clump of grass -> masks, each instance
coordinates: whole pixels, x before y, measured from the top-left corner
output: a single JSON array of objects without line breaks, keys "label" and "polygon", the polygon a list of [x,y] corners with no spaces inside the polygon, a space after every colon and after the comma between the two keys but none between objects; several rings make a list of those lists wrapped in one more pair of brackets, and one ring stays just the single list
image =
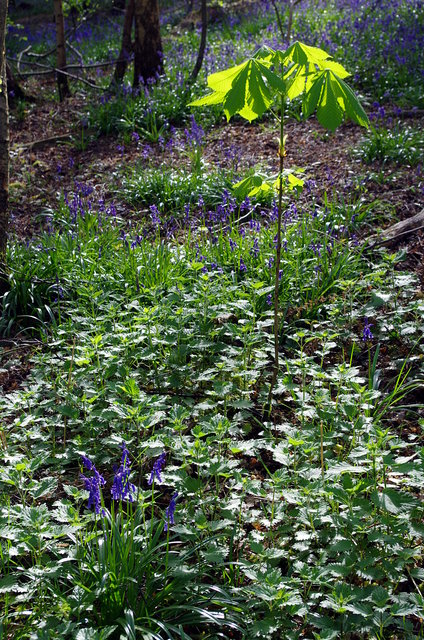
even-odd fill
[{"label": "clump of grass", "polygon": [[124,180],[122,195],[128,203],[147,206],[155,204],[168,214],[179,212],[183,214],[184,205],[197,205],[198,201],[203,201],[204,206],[208,208],[217,206],[222,199],[223,191],[231,189],[232,183],[231,176],[222,171],[214,170],[203,175],[185,171],[183,169],[145,168],[141,166],[132,171]]},{"label": "clump of grass", "polygon": [[360,146],[356,151],[356,155],[369,165],[375,162],[386,163],[392,163],[400,165],[410,165],[414,166],[420,163],[424,156],[424,132],[420,129],[409,126],[402,126],[398,124],[391,128],[384,126],[372,126]]}]

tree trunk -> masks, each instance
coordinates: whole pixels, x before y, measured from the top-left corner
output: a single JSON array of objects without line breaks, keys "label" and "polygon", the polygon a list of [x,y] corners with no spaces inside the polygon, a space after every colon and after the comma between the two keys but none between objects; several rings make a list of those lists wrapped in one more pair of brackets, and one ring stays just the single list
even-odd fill
[{"label": "tree trunk", "polygon": [[158,0],[135,0],[135,36],[134,59],[134,77],[133,86],[136,87],[142,82],[145,84],[148,80],[157,79],[157,75],[163,73],[163,56],[160,29]]},{"label": "tree trunk", "polygon": [[6,64],[5,43],[6,25],[8,5],[8,0],[2,0],[0,3],[0,292],[4,291],[6,280],[6,256],[7,234],[9,219],[8,203],[9,195],[9,133],[8,110],[7,83]]},{"label": "tree trunk", "polygon": [[66,97],[70,96],[70,92],[68,83],[68,79],[66,75],[60,72],[60,70],[66,70],[66,58],[65,37],[64,18],[63,13],[62,0],[53,0],[54,6],[54,11],[56,27],[57,66],[57,81],[59,96],[61,103]]},{"label": "tree trunk", "polygon": [[9,102],[10,104],[14,99],[19,100],[25,100],[27,97],[25,93],[17,81],[9,65],[6,61],[7,86]]},{"label": "tree trunk", "polygon": [[201,17],[202,23],[201,38],[196,62],[191,74],[190,79],[190,83],[194,83],[200,71],[203,61],[206,44],[208,19],[207,12],[207,0],[201,0]]},{"label": "tree trunk", "polygon": [[117,61],[114,73],[113,82],[117,84],[121,83],[124,77],[127,67],[129,57],[133,47],[131,38],[134,13],[134,0],[129,0],[125,12],[121,48],[118,61]]}]

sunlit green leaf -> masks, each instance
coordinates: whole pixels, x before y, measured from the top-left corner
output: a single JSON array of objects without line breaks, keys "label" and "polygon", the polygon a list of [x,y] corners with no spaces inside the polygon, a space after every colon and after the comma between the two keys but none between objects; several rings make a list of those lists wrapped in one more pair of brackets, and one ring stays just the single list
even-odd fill
[{"label": "sunlit green leaf", "polygon": [[352,121],[365,127],[369,125],[369,120],[358,99],[350,88],[344,81],[329,70],[325,70],[317,74],[311,87],[307,93],[304,100],[304,115],[307,119],[316,109],[319,122],[325,127],[333,131],[343,122],[345,115]]}]

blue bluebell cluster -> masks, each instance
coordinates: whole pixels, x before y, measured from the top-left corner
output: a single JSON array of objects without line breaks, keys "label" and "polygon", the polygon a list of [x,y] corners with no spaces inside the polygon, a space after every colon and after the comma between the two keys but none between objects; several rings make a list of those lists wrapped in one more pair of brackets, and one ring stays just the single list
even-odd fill
[{"label": "blue bluebell cluster", "polygon": [[151,486],[156,479],[160,483],[162,482],[162,478],[161,473],[164,466],[166,462],[166,454],[164,451],[154,463],[148,483]]},{"label": "blue bluebell cluster", "polygon": [[372,324],[369,324],[368,319],[366,316],[364,319],[364,323],[362,339],[363,341],[367,341],[372,340],[374,336],[373,335],[371,331]]},{"label": "blue bluebell cluster", "polygon": [[167,531],[169,526],[174,524],[174,516],[176,507],[176,503],[178,496],[178,492],[175,492],[172,496],[169,505],[166,509],[165,513],[165,517],[164,530]]},{"label": "blue bluebell cluster", "polygon": [[83,474],[80,475],[84,482],[84,488],[89,492],[88,505],[88,509],[94,508],[95,513],[99,514],[101,510],[101,486],[105,486],[106,482],[104,478],[97,470],[95,466],[88,457],[82,456],[83,467],[92,472],[92,476],[88,477]]},{"label": "blue bluebell cluster", "polygon": [[[135,502],[136,498],[136,487],[130,480],[131,466],[127,444],[124,440],[121,444],[122,452],[120,466],[114,469],[114,477],[111,492],[112,499],[116,501],[122,501]],[[97,470],[93,462],[87,456],[83,455],[81,457],[84,468],[91,472],[92,476],[80,475],[84,482],[84,487],[89,493],[88,503],[87,505],[88,509],[94,508],[95,513],[104,515],[105,511],[102,508],[102,496],[101,489],[106,483],[105,479]],[[164,451],[154,462],[150,477],[148,481],[149,486],[153,485],[155,481],[161,484],[162,480],[161,474],[166,461],[166,454]],[[164,528],[166,532],[169,524],[174,524],[174,517],[178,492],[175,492],[172,496],[169,504],[165,512],[165,524]]]},{"label": "blue bluebell cluster", "polygon": [[113,484],[111,491],[112,498],[115,500],[127,500],[130,502],[134,502],[136,489],[135,485],[130,482],[129,478],[131,471],[131,465],[129,459],[129,452],[126,443],[123,441],[121,445],[122,451],[121,463],[119,467],[115,472]]}]

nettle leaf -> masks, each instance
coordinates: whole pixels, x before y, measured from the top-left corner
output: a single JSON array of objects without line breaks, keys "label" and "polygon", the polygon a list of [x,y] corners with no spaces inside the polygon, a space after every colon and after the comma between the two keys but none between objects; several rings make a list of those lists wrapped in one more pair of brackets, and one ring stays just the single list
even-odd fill
[{"label": "nettle leaf", "polygon": [[421,502],[412,496],[406,493],[397,491],[393,489],[385,489],[380,492],[376,491],[372,492],[371,497],[372,500],[376,505],[389,512],[396,515],[401,514],[407,514],[416,507],[420,506]]},{"label": "nettle leaf", "polygon": [[316,109],[319,122],[325,127],[333,131],[343,122],[345,115],[354,122],[365,127],[369,127],[369,120],[357,97],[351,89],[342,79],[329,69],[326,69],[316,75],[312,85],[306,95],[304,101],[304,115],[307,119]]},{"label": "nettle leaf", "polygon": [[189,106],[198,106],[218,104],[223,103],[224,111],[228,120],[237,113],[250,122],[264,113],[273,102],[274,91],[284,92],[284,81],[269,68],[270,62],[267,58],[254,57],[239,65],[213,74],[208,77],[208,85],[215,92],[190,103]]}]

